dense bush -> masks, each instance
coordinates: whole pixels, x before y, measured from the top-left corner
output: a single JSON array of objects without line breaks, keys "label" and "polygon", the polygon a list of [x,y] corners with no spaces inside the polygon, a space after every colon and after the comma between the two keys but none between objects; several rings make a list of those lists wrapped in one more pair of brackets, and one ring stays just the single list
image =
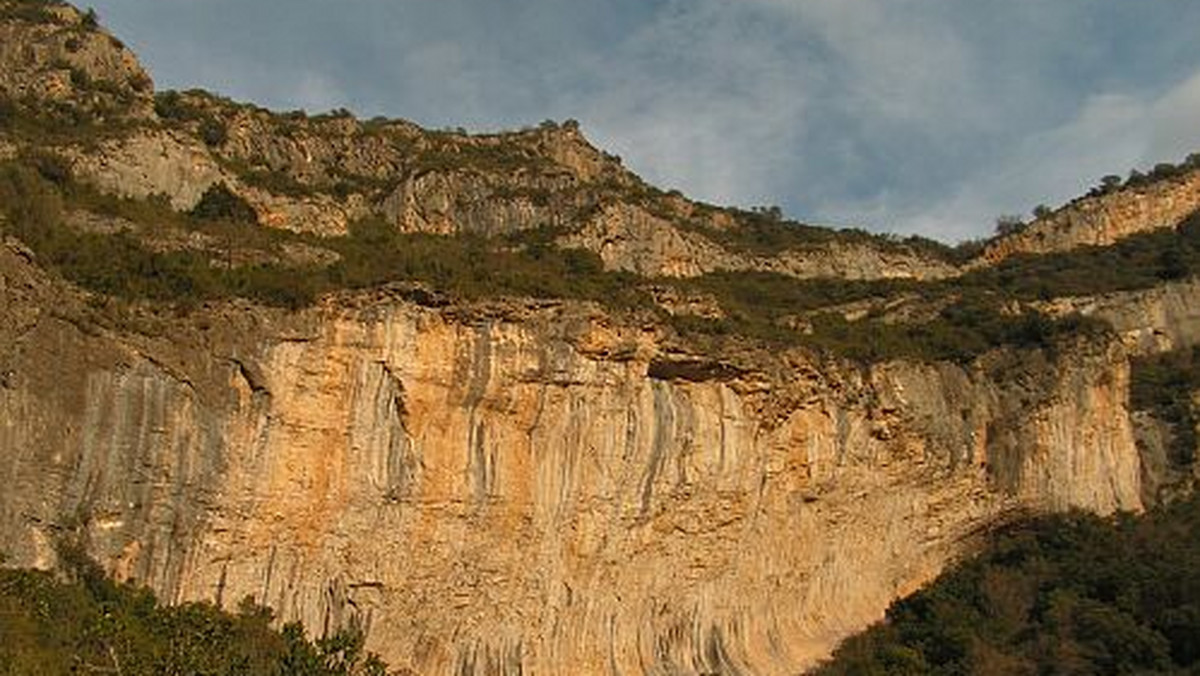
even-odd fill
[{"label": "dense bush", "polygon": [[461,235],[450,237],[420,234],[401,234],[390,225],[377,219],[365,219],[352,225],[350,237],[328,242],[342,254],[342,260],[329,269],[331,284],[338,287],[361,288],[404,279],[426,282],[439,290],[464,298],[474,299],[498,296],[515,296],[596,300],[615,308],[648,307],[649,299],[638,287],[636,278],[629,274],[606,272],[598,256],[588,251],[562,248],[549,244],[503,248],[481,236]]},{"label": "dense bush", "polygon": [[48,0],[3,0],[0,4],[0,20],[20,20],[32,23],[47,23],[53,20],[53,14],[48,10],[59,3]]},{"label": "dense bush", "polygon": [[1200,392],[1200,346],[1132,360],[1130,395],[1132,409],[1152,412],[1156,418],[1170,424],[1175,434],[1170,450],[1170,461],[1177,466],[1187,467],[1194,461],[1197,446],[1196,429],[1196,411],[1192,401],[1193,393]]},{"label": "dense bush", "polygon": [[228,139],[228,130],[226,125],[220,120],[213,118],[206,118],[200,124],[198,131],[200,137],[209,147],[218,147],[224,144]]},{"label": "dense bush", "polygon": [[933,319],[925,322],[887,322],[876,318],[850,322],[834,312],[816,316],[811,343],[856,360],[868,362],[899,358],[933,361],[939,360],[967,363],[986,352],[1001,346],[1023,349],[1056,349],[1061,341],[1075,335],[1103,332],[1108,327],[1101,322],[1076,317],[1053,319],[1031,310],[1015,315],[1004,314],[995,305],[978,305],[965,301],[950,304]]},{"label": "dense bush", "polygon": [[77,69],[71,73],[76,86],[83,84],[91,94],[84,105],[65,101],[50,101],[29,96],[12,96],[0,94],[0,122],[6,135],[23,142],[30,147],[48,147],[69,144],[92,148],[106,140],[125,136],[142,124],[141,120],[127,117],[130,92],[108,80],[94,80]]},{"label": "dense bush", "polygon": [[[776,273],[718,272],[677,283],[691,292],[714,296],[728,315],[724,320],[672,319],[678,328],[686,333],[712,333],[751,336],[772,342],[801,343],[861,361],[901,358],[966,362],[995,347],[1052,348],[1065,336],[1107,330],[1102,322],[1076,317],[1053,319],[1027,308],[1019,314],[1002,311],[1004,301],[1018,296],[973,277],[945,282],[920,282],[913,280],[852,281],[831,279],[798,280]],[[819,311],[849,303],[895,297],[907,294],[912,302],[944,308],[928,320],[892,322],[874,312],[854,321],[846,320],[838,310]],[[812,332],[804,336],[785,326],[790,316],[807,314]]]},{"label": "dense bush", "polygon": [[257,213],[249,203],[239,195],[230,190],[224,182],[219,182],[210,186],[202,195],[200,199],[190,212],[193,217],[205,221],[222,221],[252,225],[258,225],[258,218]]},{"label": "dense bush", "polygon": [[1049,517],[1000,531],[981,555],[960,565],[920,592],[891,606],[883,623],[845,642],[826,665],[815,672],[821,676],[849,675],[960,674],[998,675],[1073,674],[1194,674],[1200,672],[1200,500],[1193,498],[1139,518],[1123,516],[1110,520],[1081,515]]},{"label": "dense bush", "polygon": [[[997,345],[1047,347],[1068,334],[1105,330],[1103,323],[1076,317],[1053,320],[1027,308],[1018,314],[1001,310],[1006,305],[1077,295],[1091,295],[1148,288],[1166,281],[1182,279],[1200,272],[1200,216],[1197,212],[1174,229],[1136,235],[1106,247],[1086,247],[1060,254],[1014,256],[999,264],[944,281],[886,280],[862,281],[830,279],[797,280],[781,274],[760,272],[718,272],[671,282],[685,290],[714,297],[729,316],[721,321],[679,317],[672,320],[680,330],[690,334],[745,335],[778,342],[803,342],[863,361],[899,357],[966,361]],[[889,323],[873,313],[858,321],[846,321],[833,311],[812,317],[812,336],[800,336],[783,326],[788,317],[851,303],[902,296],[912,297],[912,303],[945,308],[930,321],[915,323]]]},{"label": "dense bush", "polygon": [[190,603],[177,606],[161,606],[147,589],[111,582],[95,564],[75,552],[65,551],[66,579],[44,571],[0,569],[0,674],[53,676],[86,673],[111,673],[126,676],[157,676],[163,674],[188,674],[218,676],[386,676],[387,670],[378,657],[364,651],[362,633],[352,629],[310,642],[298,623],[285,624],[279,632],[271,628],[272,612],[246,599],[234,615],[207,603]]},{"label": "dense bush", "polygon": [[[801,251],[819,246],[834,244],[859,244],[897,253],[923,255],[931,259],[956,262],[962,260],[960,253],[954,248],[934,240],[916,235],[901,237],[889,234],[879,234],[856,228],[837,229],[811,225],[784,218],[778,207],[762,207],[750,210],[724,209],[737,222],[735,227],[718,229],[703,225],[703,220],[683,221],[679,225],[699,232],[729,249],[758,256],[774,256],[786,251]],[[640,186],[644,192],[643,205],[653,211],[664,194],[650,186]],[[678,220],[669,212],[658,214],[672,220]]]},{"label": "dense bush", "polygon": [[241,181],[248,185],[263,189],[274,194],[295,197],[300,197],[311,195],[314,191],[313,187],[304,185],[285,171],[259,166],[254,166],[241,160],[221,157],[219,161],[224,168],[236,174]]},{"label": "dense bush", "polygon": [[155,93],[154,102],[154,109],[157,115],[164,120],[191,121],[203,119],[205,115],[203,109],[193,104],[181,92],[170,90]]},{"label": "dense bush", "polygon": [[1010,297],[1024,300],[1045,299],[1059,296],[1096,294],[1150,287],[1162,281],[1186,277],[1200,270],[1200,212],[1191,215],[1173,230],[1163,230],[1135,235],[1108,246],[1085,247],[1064,253],[1045,255],[1028,255],[1012,257],[995,266],[977,270],[957,280],[955,284],[973,288],[993,289]]}]

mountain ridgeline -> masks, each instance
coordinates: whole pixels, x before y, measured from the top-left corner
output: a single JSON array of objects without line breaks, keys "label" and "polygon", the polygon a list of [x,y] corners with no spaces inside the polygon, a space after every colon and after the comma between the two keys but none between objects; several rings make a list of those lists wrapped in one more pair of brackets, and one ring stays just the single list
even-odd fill
[{"label": "mountain ridgeline", "polygon": [[[980,548],[989,533],[1033,516],[1079,509],[1104,516],[1186,503],[1197,479],[1200,314],[1200,164],[1196,157],[1124,180],[1107,178],[1089,194],[985,241],[959,245],[794,223],[772,208],[744,210],[707,205],[647,184],[565,121],[497,135],[427,130],[402,120],[271,111],[201,91],[158,91],[133,54],[90,13],[50,0],[0,0],[0,462],[0,552],[12,568],[70,571],[66,542],[112,580],[56,592],[47,574],[16,570],[0,581],[3,603],[79,603],[74,625],[90,637],[98,608],[156,618],[134,589],[151,589],[167,617],[77,644],[85,663],[105,670],[133,659],[165,670],[159,638],[204,621],[211,635],[258,637],[266,652],[239,655],[268,673],[290,655],[377,671],[368,651],[411,674],[795,674],[824,660],[843,638],[881,619],[886,608]],[[948,657],[865,638],[845,649],[952,669],[976,664],[975,642]],[[1151,643],[1152,659],[1189,660],[1166,619],[1135,614],[1118,620]],[[1006,653],[1050,614],[1007,627],[995,660],[1038,665]],[[21,616],[20,641],[44,648],[45,616]]]}]

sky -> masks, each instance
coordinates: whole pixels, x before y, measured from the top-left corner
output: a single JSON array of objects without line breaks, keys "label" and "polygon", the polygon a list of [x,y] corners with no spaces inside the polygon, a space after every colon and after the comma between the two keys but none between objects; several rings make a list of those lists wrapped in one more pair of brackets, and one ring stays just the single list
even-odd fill
[{"label": "sky", "polygon": [[544,120],[578,119],[587,138],[650,182],[707,202],[745,207],[778,205],[789,218],[814,223],[927,236],[950,242],[989,235],[999,215],[1026,215],[1037,205],[1057,206],[1097,184],[1102,176],[1179,161],[1200,147],[1200,3],[1181,0],[451,0],[90,0],[104,24],[139,54],[160,89],[200,87],[274,109],[319,112],[345,107],[361,117],[384,116],[408,119],[428,127],[491,131],[533,126]]}]

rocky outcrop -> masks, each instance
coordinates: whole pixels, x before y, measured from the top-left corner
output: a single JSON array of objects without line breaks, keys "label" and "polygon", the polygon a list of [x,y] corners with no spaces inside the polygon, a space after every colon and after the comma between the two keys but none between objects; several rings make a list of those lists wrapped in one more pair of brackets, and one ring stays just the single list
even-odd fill
[{"label": "rocky outcrop", "polygon": [[[206,123],[222,129],[211,150],[220,161],[261,192],[274,192],[269,225],[327,235],[344,234],[346,220],[373,214],[380,215],[402,232],[495,235],[546,227],[565,227],[596,198],[581,191],[581,186],[602,182],[619,187],[633,179],[619,164],[590,145],[574,123],[552,124],[507,134],[479,135],[426,131],[408,122],[376,120],[363,123],[344,113],[310,117],[297,113],[280,115],[250,106],[234,104],[199,92],[181,94],[177,100],[193,133],[202,134]],[[307,199],[310,210],[323,205],[326,213],[349,201],[355,205],[347,213],[331,219],[318,208],[312,214],[288,213],[285,203]]]},{"label": "rocky outcrop", "polygon": [[958,275],[958,268],[946,261],[911,251],[887,248],[879,245],[837,241],[835,240],[803,249],[782,251],[777,256],[764,256],[752,258],[742,268],[778,273],[802,279],[813,278],[829,278],[855,280],[910,279],[925,281],[941,279]]},{"label": "rocky outcrop", "polygon": [[1200,279],[1189,278],[1146,289],[1092,296],[1066,297],[1036,304],[1039,310],[1054,316],[1080,315],[1103,320],[1112,326],[1132,354],[1148,355],[1171,351],[1200,344]]},{"label": "rocky outcrop", "polygon": [[[882,245],[840,241],[835,237],[803,246],[764,254],[721,245],[712,235],[716,228],[688,228],[678,226],[678,220],[693,217],[685,207],[679,213],[655,214],[638,204],[614,203],[601,209],[581,228],[559,238],[559,243],[565,246],[586,249],[599,255],[606,269],[625,271],[648,277],[691,277],[718,271],[752,271],[773,272],[801,279],[830,278],[861,280],[904,278],[924,280],[939,279],[957,274],[957,268],[945,261],[898,248],[888,248]],[[722,227],[738,228],[734,220]]]},{"label": "rocky outcrop", "polygon": [[165,196],[175,210],[191,209],[210,186],[219,181],[228,181],[232,178],[218,166],[202,144],[183,135],[163,130],[148,129],[128,136],[104,142],[98,150],[88,147],[75,147],[67,150],[73,175],[107,193],[133,198]]},{"label": "rocky outcrop", "polygon": [[[1062,298],[1036,304],[1039,310],[1053,316],[1079,315],[1103,320],[1113,328],[1128,353],[1135,358],[1135,369],[1169,354],[1192,350],[1200,343],[1200,279],[1190,278],[1162,284],[1154,288],[1092,296]],[[1200,437],[1199,430],[1189,429],[1200,417],[1200,393],[1193,393],[1189,412],[1157,410],[1153,404],[1146,410],[1135,410],[1130,417],[1142,462],[1143,478],[1143,500],[1153,503],[1167,501],[1191,491],[1200,481],[1200,465],[1194,461],[1200,451],[1195,442]],[[1145,407],[1152,402],[1141,402]]]},{"label": "rocky outcrop", "polygon": [[[38,3],[6,2],[0,9],[0,95],[13,105],[40,108],[35,114],[49,113],[48,107],[60,106],[84,113],[88,118],[103,119],[109,123],[143,121],[151,116],[152,81],[133,55],[123,44],[96,26],[94,19],[70,6]],[[75,123],[82,122],[77,114]]]},{"label": "rocky outcrop", "polygon": [[691,277],[718,269],[728,269],[738,263],[738,258],[701,234],[680,229],[664,217],[650,213],[638,205],[614,204],[604,208],[581,229],[558,240],[565,246],[585,249],[597,253],[607,269],[626,271],[649,277]]},{"label": "rocky outcrop", "polygon": [[574,190],[578,180],[570,174],[531,177],[500,175],[487,175],[469,171],[447,171],[407,175],[382,201],[382,214],[402,232],[419,232],[448,235],[465,233],[489,236],[497,236],[542,228],[563,229],[572,225],[581,211],[589,206],[590,199]]},{"label": "rocky outcrop", "polygon": [[891,363],[865,369],[796,353],[740,356],[736,364],[704,368],[704,357],[675,354],[659,332],[579,305],[510,303],[430,309],[390,296],[344,297],[297,316],[234,305],[208,308],[185,322],[143,313],[114,324],[92,304],[70,302],[19,253],[7,248],[0,263],[6,317],[2,389],[0,529],[12,564],[49,566],[57,534],[78,528],[110,571],[148,584],[167,600],[210,599],[231,607],[248,594],[317,633],[353,621],[368,628],[368,647],[426,674],[793,673],[828,652],[839,638],[877,618],[890,600],[917,587],[970,548],[976,534],[1030,509],[1139,509],[1140,470],[1127,410],[1127,364],[1121,345],[1081,343],[1054,353],[992,354],[972,367]]},{"label": "rocky outcrop", "polygon": [[1200,170],[1192,169],[1172,177],[1127,187],[1108,193],[1081,198],[1034,222],[1018,232],[989,241],[974,266],[995,264],[1013,255],[1062,252],[1084,246],[1099,246],[1108,245],[1135,234],[1174,227],[1200,208]]}]

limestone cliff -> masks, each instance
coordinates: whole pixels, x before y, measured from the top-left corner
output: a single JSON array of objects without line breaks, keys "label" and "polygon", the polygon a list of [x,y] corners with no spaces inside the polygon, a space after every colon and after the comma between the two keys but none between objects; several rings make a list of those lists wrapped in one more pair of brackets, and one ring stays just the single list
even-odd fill
[{"label": "limestone cliff", "polygon": [[[1111,325],[1129,353],[1144,362],[1169,355],[1194,351],[1200,343],[1200,279],[1192,278],[1164,284],[1155,288],[1094,296],[1060,298],[1042,305],[1048,312],[1061,315],[1078,314],[1102,319]],[[1131,419],[1142,462],[1144,500],[1148,502],[1170,500],[1174,495],[1190,491],[1200,480],[1200,467],[1191,461],[1196,455],[1197,423],[1200,419],[1200,391],[1191,391],[1189,402],[1176,411],[1164,415],[1150,407],[1132,411]],[[1172,365],[1177,377],[1185,378],[1182,365]]]},{"label": "limestone cliff", "polygon": [[334,300],[298,316],[233,305],[213,308],[186,322],[148,315],[134,320],[138,334],[112,328],[89,305],[47,301],[60,291],[10,247],[3,252],[4,310],[18,321],[4,333],[6,382],[0,392],[6,497],[0,504],[0,528],[13,564],[52,566],[54,538],[65,529],[82,528],[96,555],[115,574],[145,582],[168,600],[211,599],[231,606],[248,594],[317,631],[356,620],[368,627],[369,647],[420,673],[795,673],[967,550],[978,533],[1033,508],[1140,509],[1140,464],[1127,414],[1127,364],[1120,344],[1080,344],[1056,354],[996,354],[971,368],[893,363],[863,369],[794,352],[718,368],[671,351],[669,335],[577,305],[517,303],[433,310],[386,294]]}]

